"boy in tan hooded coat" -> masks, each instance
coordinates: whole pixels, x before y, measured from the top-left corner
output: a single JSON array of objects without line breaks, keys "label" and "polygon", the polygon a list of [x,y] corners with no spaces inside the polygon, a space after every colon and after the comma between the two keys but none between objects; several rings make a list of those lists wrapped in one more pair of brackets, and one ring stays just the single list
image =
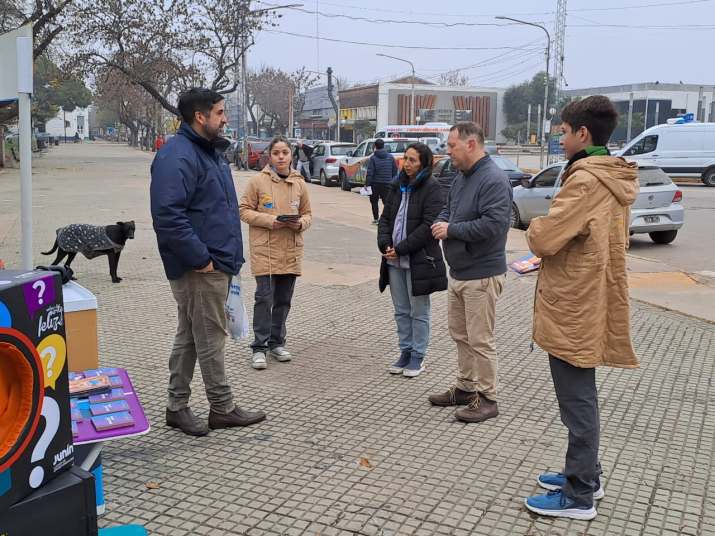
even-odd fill
[{"label": "boy in tan hooded coat", "polygon": [[562,420],[570,433],[564,473],[542,473],[537,479],[538,484],[551,493],[525,499],[527,508],[537,514],[578,519],[593,519],[597,514],[593,501],[605,495],[600,481],[601,468],[598,460],[599,438],[599,417],[594,368],[602,365],[634,369],[640,365],[631,344],[629,302],[626,261],[630,221],[630,207],[638,195],[637,166],[610,155],[605,146],[617,123],[617,112],[606,97],[594,96],[568,104],[562,112],[562,145],[569,161],[562,176],[562,186],[547,215],[533,220],[526,236],[531,251],[542,259],[535,299],[533,335],[535,342],[548,353],[551,371]]}]

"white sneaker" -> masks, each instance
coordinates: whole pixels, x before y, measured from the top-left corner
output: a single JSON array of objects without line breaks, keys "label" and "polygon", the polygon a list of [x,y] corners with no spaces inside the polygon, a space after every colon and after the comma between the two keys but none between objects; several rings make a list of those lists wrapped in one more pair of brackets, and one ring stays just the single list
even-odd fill
[{"label": "white sneaker", "polygon": [[283,347],[277,347],[270,350],[269,354],[279,362],[288,362],[292,360],[292,355]]},{"label": "white sneaker", "polygon": [[255,352],[252,356],[252,360],[251,367],[257,370],[266,369],[267,367],[266,355],[262,352]]}]

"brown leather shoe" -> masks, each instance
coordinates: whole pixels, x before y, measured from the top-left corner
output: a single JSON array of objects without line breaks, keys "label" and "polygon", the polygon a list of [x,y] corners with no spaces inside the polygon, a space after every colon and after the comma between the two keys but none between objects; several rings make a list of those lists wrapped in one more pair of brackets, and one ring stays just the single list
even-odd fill
[{"label": "brown leather shoe", "polygon": [[196,436],[204,436],[208,434],[209,430],[205,423],[196,418],[188,407],[187,407],[177,411],[166,410],[166,424],[171,427],[180,429],[180,430],[189,435]]},{"label": "brown leather shoe", "polygon": [[214,430],[217,429],[248,426],[262,421],[266,418],[266,414],[261,411],[252,412],[235,407],[233,411],[227,414],[220,414],[210,410],[208,421],[209,427]]},{"label": "brown leather shoe", "polygon": [[464,391],[453,385],[446,393],[442,393],[428,396],[428,399],[432,405],[443,407],[468,405],[474,401],[477,397],[477,393]]},{"label": "brown leather shoe", "polygon": [[498,407],[497,402],[489,400],[480,393],[477,398],[465,408],[460,408],[455,411],[455,417],[462,422],[476,423],[484,421],[498,416]]}]

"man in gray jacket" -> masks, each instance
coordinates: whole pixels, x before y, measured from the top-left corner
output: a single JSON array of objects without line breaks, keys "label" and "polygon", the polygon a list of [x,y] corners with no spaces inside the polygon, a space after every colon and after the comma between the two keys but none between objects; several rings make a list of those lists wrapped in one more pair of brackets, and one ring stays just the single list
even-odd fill
[{"label": "man in gray jacket", "polygon": [[453,164],[460,172],[454,179],[445,208],[432,226],[433,237],[442,240],[446,258],[450,267],[448,294],[448,323],[450,334],[457,344],[458,364],[457,382],[447,392],[429,396],[430,403],[437,406],[467,406],[456,410],[456,419],[466,422],[480,422],[497,416],[497,358],[494,331],[497,299],[502,293],[506,277],[506,256],[505,251],[513,194],[507,175],[492,160],[484,150],[484,132],[476,123],[458,123],[450,131],[447,146]]}]

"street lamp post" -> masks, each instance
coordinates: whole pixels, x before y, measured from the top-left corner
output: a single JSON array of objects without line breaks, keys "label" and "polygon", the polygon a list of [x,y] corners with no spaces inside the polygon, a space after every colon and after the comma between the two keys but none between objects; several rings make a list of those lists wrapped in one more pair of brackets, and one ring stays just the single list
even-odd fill
[{"label": "street lamp post", "polygon": [[405,59],[392,56],[380,53],[378,53],[375,55],[388,58],[407,63],[411,66],[412,73],[411,82],[411,91],[410,114],[410,125],[414,124],[414,110],[415,88],[414,90],[415,73],[414,64],[410,61]]},{"label": "street lamp post", "polygon": [[543,168],[544,164],[544,137],[547,136],[546,127],[548,104],[549,74],[551,39],[549,32],[544,26],[531,22],[504,16],[497,16],[496,19],[503,20],[508,20],[517,23],[532,26],[539,28],[545,32],[547,37],[546,58],[546,76],[543,107],[542,134],[540,141],[540,167]]}]

